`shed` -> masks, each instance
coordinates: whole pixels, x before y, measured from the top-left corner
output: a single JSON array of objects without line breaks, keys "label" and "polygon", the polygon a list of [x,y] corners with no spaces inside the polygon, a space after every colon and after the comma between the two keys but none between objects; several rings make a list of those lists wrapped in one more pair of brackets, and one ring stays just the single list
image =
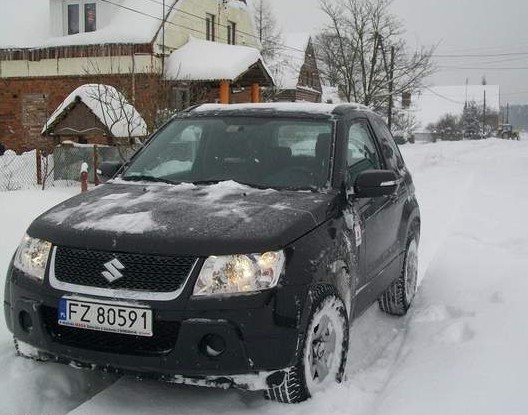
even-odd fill
[{"label": "shed", "polygon": [[81,86],[72,92],[59,106],[53,113],[42,129],[42,135],[56,137],[56,145],[65,139],[70,140],[75,139],[80,143],[103,144],[115,144],[120,141],[147,136],[147,125],[134,106],[130,104],[124,95],[112,86],[100,84],[87,84]]}]

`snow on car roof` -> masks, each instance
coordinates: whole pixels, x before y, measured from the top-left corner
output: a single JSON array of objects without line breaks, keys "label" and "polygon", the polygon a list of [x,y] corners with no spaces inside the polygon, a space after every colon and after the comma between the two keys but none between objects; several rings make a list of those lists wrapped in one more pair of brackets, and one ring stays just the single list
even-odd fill
[{"label": "snow on car roof", "polygon": [[341,104],[311,103],[304,102],[281,102],[277,103],[264,103],[242,104],[204,104],[192,110],[196,113],[219,111],[246,111],[265,110],[279,112],[290,112],[309,113],[325,115],[330,115],[339,107],[346,107],[353,110],[372,111],[367,107],[357,103]]}]

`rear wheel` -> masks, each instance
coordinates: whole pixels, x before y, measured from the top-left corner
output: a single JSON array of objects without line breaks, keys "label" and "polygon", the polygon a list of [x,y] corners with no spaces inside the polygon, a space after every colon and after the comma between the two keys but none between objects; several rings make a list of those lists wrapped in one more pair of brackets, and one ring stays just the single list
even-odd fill
[{"label": "rear wheel", "polygon": [[304,338],[303,347],[297,363],[285,376],[282,384],[266,390],[266,398],[284,403],[298,403],[310,398],[313,394],[337,382],[341,382],[345,368],[348,349],[349,327],[345,306],[332,287],[322,286],[317,288],[312,292],[313,300],[309,323]]},{"label": "rear wheel", "polygon": [[381,310],[392,315],[402,316],[406,314],[411,304],[417,290],[418,268],[418,234],[414,231],[408,238],[404,261],[401,273],[398,279],[391,284],[378,300],[378,303]]}]

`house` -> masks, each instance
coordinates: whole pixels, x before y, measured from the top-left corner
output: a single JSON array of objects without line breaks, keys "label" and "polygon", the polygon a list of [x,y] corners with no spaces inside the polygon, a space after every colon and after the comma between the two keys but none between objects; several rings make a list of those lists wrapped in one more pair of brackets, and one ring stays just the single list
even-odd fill
[{"label": "house", "polygon": [[313,41],[310,34],[302,33],[289,33],[283,35],[284,39],[284,44],[277,56],[270,64],[278,91],[275,99],[279,101],[295,101],[322,102],[322,85],[320,72],[318,68]]},{"label": "house", "polygon": [[[151,131],[157,125],[160,112],[166,108],[181,109],[194,103],[212,101],[237,102],[259,98],[260,87],[274,84],[258,52],[259,43],[253,26],[252,17],[245,0],[26,0],[8,2],[0,16],[0,141],[8,148],[21,152],[56,142],[40,135],[52,112],[75,90],[82,85],[92,84],[112,86],[125,96],[141,115]],[[196,66],[183,79],[166,70],[172,61],[171,54],[183,48],[190,42],[199,47],[200,42],[210,41],[209,48],[219,60],[229,62],[240,72],[225,79],[208,79],[194,73],[200,68]],[[252,49],[251,60],[247,60],[248,55],[240,52],[242,47]],[[77,141],[87,139],[77,136]]]}]

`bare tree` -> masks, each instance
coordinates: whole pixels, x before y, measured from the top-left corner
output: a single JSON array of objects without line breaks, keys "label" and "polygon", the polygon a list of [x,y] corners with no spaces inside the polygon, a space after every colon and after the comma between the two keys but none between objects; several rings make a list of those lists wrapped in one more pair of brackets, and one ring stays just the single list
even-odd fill
[{"label": "bare tree", "polygon": [[323,77],[331,84],[338,87],[340,95],[350,102],[357,102],[369,106],[379,111],[386,108],[392,98],[405,92],[412,92],[420,87],[424,79],[433,72],[432,54],[434,49],[421,48],[413,52],[408,52],[408,47],[402,37],[403,26],[399,19],[389,11],[391,0],[341,0],[337,2],[330,0],[321,0],[321,7],[330,22],[316,38],[317,50],[321,62]]},{"label": "bare tree", "polygon": [[281,49],[282,38],[282,34],[276,18],[270,5],[269,0],[256,0],[254,7],[254,16],[256,31],[261,44],[261,54],[266,62],[274,60]]},{"label": "bare tree", "polygon": [[103,122],[108,128],[111,133],[118,130],[121,134],[118,138],[125,138],[129,139],[145,136],[147,133],[145,123],[143,119],[134,106],[130,104],[125,95],[112,86],[104,84],[98,84],[87,90],[87,94],[91,99],[95,101],[99,109]]}]

